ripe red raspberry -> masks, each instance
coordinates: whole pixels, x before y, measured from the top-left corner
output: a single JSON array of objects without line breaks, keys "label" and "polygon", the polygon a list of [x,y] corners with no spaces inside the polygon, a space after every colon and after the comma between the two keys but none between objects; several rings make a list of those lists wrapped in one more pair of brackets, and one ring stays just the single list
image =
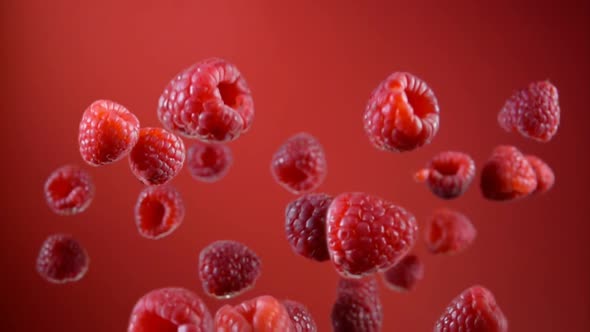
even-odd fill
[{"label": "ripe red raspberry", "polygon": [[180,193],[170,186],[156,186],[154,187],[146,187],[139,195],[135,208],[135,217],[136,225],[140,235],[149,239],[160,239],[172,233],[175,229],[179,227],[183,220],[185,212],[185,208]]},{"label": "ripe red raspberry", "polygon": [[550,190],[553,186],[555,181],[555,176],[552,170],[549,165],[539,158],[535,156],[531,155],[527,155],[526,158],[528,160],[535,172],[537,180],[537,186],[533,194],[545,193]]},{"label": "ripe red raspberry", "polygon": [[308,309],[302,304],[298,302],[290,300],[284,300],[282,303],[286,309],[290,317],[295,329],[295,332],[317,332],[317,327],[315,322]]},{"label": "ripe red raspberry", "polygon": [[46,181],[44,186],[44,190],[47,203],[51,210],[58,214],[65,215],[71,215],[80,213],[87,209],[93,199],[95,192],[95,188],[91,177],[87,172],[76,166],[68,165],[59,168],[52,173]]},{"label": "ripe red raspberry", "polygon": [[79,242],[69,235],[60,234],[56,234],[48,237],[44,242],[41,248],[37,259],[36,268],[39,274],[46,280],[53,283],[63,283],[79,281],[84,276],[88,269],[89,262],[89,258],[86,251]]},{"label": "ripe red raspberry", "polygon": [[431,142],[439,128],[439,109],[438,102],[433,92],[424,81],[409,73],[403,72],[394,72],[385,79],[372,93],[364,114],[364,128],[372,144],[379,149],[396,152],[400,152],[413,150]]},{"label": "ripe red raspberry", "polygon": [[183,288],[175,288],[172,287],[153,290],[141,297],[133,308],[127,332],[209,332],[213,330],[213,320],[211,314],[205,304],[195,293]]},{"label": "ripe red raspberry", "polygon": [[404,209],[380,198],[363,193],[344,193],[336,197],[329,207],[327,215],[327,237],[330,254],[333,262],[338,272],[345,277],[357,277],[387,269],[392,266],[402,257],[406,255],[413,246],[417,235],[417,224],[413,215]]},{"label": "ripe red raspberry", "polygon": [[416,173],[415,178],[418,182],[426,182],[432,193],[443,199],[452,199],[460,196],[466,192],[475,175],[475,164],[472,158],[465,153],[452,151],[447,151],[440,153],[433,157],[426,167]]},{"label": "ripe red raspberry", "polygon": [[462,331],[471,332],[508,332],[508,324],[505,316],[497,304],[493,294],[485,288],[480,286],[474,286],[466,290],[453,300],[436,323],[434,330],[436,332],[458,332]]},{"label": "ripe red raspberry", "polygon": [[477,233],[475,228],[467,216],[454,210],[446,209],[437,209],[434,213],[427,221],[425,228],[425,241],[429,251],[435,254],[454,254],[463,251],[473,243],[476,237]]},{"label": "ripe red raspberry", "polygon": [[211,58],[195,64],[179,73],[166,87],[159,100],[158,109],[158,116],[163,125],[168,129],[190,138],[196,138],[206,141],[212,141],[223,142],[233,140],[250,129],[254,116],[254,105],[249,87],[236,66],[222,59],[216,58]]},{"label": "ripe red raspberry", "polygon": [[330,259],[326,238],[326,217],[328,208],[332,200],[332,196],[321,194],[306,194],[291,202],[287,206],[285,212],[285,228],[288,242],[295,253],[320,262]]},{"label": "ripe red raspberry", "polygon": [[396,291],[403,292],[412,290],[417,282],[423,279],[424,273],[424,266],[421,260],[415,255],[407,255],[395,265],[383,273],[383,276],[387,286]]},{"label": "ripe red raspberry", "polygon": [[381,331],[383,317],[382,308],[378,292],[377,283],[374,278],[358,279],[360,280],[341,279],[338,286],[337,297],[332,309],[331,314],[332,327],[334,332],[376,332]]},{"label": "ripe red raspberry", "polygon": [[325,179],[327,171],[327,165],[324,151],[318,140],[314,137],[306,133],[299,133],[290,138],[277,150],[273,156],[271,164],[271,172],[276,181],[287,190],[295,194],[300,194],[312,191],[318,188]]},{"label": "ripe red raspberry", "polygon": [[526,196],[532,193],[537,186],[536,176],[533,168],[528,161],[516,147],[501,145],[494,149],[490,158],[483,167],[481,177],[481,189],[484,197],[491,200],[509,200]]},{"label": "ripe red raspberry", "polygon": [[80,122],[78,141],[81,155],[84,161],[93,166],[98,166],[112,163],[121,159],[131,150],[136,143],[139,135],[139,122],[136,116],[134,115],[123,106],[115,102],[107,100],[97,100],[90,105],[85,111]]},{"label": "ripe red raspberry", "polygon": [[218,310],[215,316],[215,332],[296,332],[288,312],[284,306],[278,300],[271,296],[261,296],[254,299],[246,301],[237,306],[233,307],[229,305],[225,305]]},{"label": "ripe red raspberry", "polygon": [[205,292],[210,295],[219,298],[230,298],[240,294],[253,287],[261,272],[261,261],[257,254],[242,243],[231,241],[216,241],[211,244],[202,250],[199,256],[199,273]]},{"label": "ripe red raspberry", "polygon": [[558,98],[558,92],[556,87],[548,81],[531,82],[527,88],[516,91],[506,102],[504,106],[498,115],[498,122],[503,129],[509,132],[518,132],[524,137],[533,139],[542,142],[546,142],[550,141],[557,131],[559,126],[560,118],[560,108]]},{"label": "ripe red raspberry", "polygon": [[231,150],[228,146],[220,144],[205,143],[201,142],[197,142],[187,150],[187,167],[192,177],[199,181],[208,182],[214,182],[219,180],[226,175],[233,161]]},{"label": "ripe red raspberry", "polygon": [[180,171],[183,165],[185,158],[185,149],[184,144],[180,138],[173,134],[161,128],[142,128],[140,131],[139,140],[132,150],[129,156],[129,161],[132,172],[141,182],[147,185],[159,185],[167,183],[175,177]]}]

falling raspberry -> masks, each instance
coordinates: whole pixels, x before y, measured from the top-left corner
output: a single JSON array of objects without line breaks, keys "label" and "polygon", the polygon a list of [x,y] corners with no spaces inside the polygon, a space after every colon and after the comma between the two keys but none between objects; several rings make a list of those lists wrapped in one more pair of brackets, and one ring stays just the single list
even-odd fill
[{"label": "falling raspberry", "polygon": [[39,274],[46,280],[53,283],[60,283],[75,282],[80,280],[84,276],[88,269],[89,262],[89,258],[86,251],[79,242],[69,235],[60,234],[56,234],[48,237],[44,242],[40,250],[37,260],[36,267]]},{"label": "falling raspberry", "polygon": [[546,163],[541,159],[535,156],[531,155],[527,155],[526,158],[528,160],[535,172],[537,181],[537,186],[533,194],[538,194],[545,193],[550,190],[553,186],[555,181],[555,177],[554,173],[547,163]]},{"label": "falling raspberry", "polygon": [[242,243],[231,241],[216,241],[211,244],[202,250],[199,256],[199,273],[205,292],[214,297],[227,299],[236,296],[253,287],[261,272],[261,261],[257,254]]},{"label": "falling raspberry", "polygon": [[315,322],[308,309],[302,304],[298,302],[290,300],[284,300],[282,303],[286,309],[288,313],[295,328],[295,332],[317,332],[317,327]]},{"label": "falling raspberry", "polygon": [[334,332],[377,332],[381,331],[383,316],[381,303],[379,297],[377,283],[374,278],[366,278],[357,280],[341,279],[338,286],[337,297],[332,309],[331,314],[332,327]]},{"label": "falling raspberry", "polygon": [[535,171],[529,162],[516,147],[512,146],[501,145],[494,149],[490,158],[483,167],[481,177],[481,189],[484,197],[491,200],[510,200],[526,196],[532,193],[537,188],[537,183]]},{"label": "falling raspberry", "polygon": [[306,194],[291,202],[287,206],[285,212],[285,228],[288,241],[293,251],[299,255],[321,262],[330,259],[326,238],[326,217],[328,208],[333,198],[326,194]]},{"label": "falling raspberry", "polygon": [[466,290],[453,300],[436,323],[434,330],[436,332],[451,332],[458,331],[481,332],[508,332],[508,326],[507,319],[497,304],[493,294],[485,288],[480,286],[474,286]]},{"label": "falling raspberry", "polygon": [[219,180],[226,175],[233,161],[231,150],[228,146],[220,144],[197,142],[188,149],[186,163],[191,176],[197,180],[205,182],[214,182]]},{"label": "falling raspberry", "polygon": [[475,228],[467,216],[459,212],[448,209],[437,209],[434,213],[427,221],[425,228],[425,241],[429,251],[435,254],[455,254],[464,250],[472,244],[476,237],[477,233]]},{"label": "falling raspberry", "polygon": [[415,255],[408,255],[382,274],[387,286],[394,290],[401,292],[405,292],[414,289],[416,283],[424,278],[424,266],[421,260]]},{"label": "falling raspberry", "polygon": [[194,293],[183,288],[174,288],[163,288],[154,290],[141,297],[133,308],[128,328],[128,332],[208,332],[213,331],[213,320],[211,314],[203,301]]},{"label": "falling raspberry", "polygon": [[306,133],[299,133],[290,138],[277,150],[273,156],[271,164],[271,172],[276,181],[287,190],[295,194],[300,194],[312,191],[318,188],[325,179],[327,171],[327,165],[324,151],[318,140],[314,137]]},{"label": "falling raspberry", "polygon": [[85,111],[82,117],[79,128],[79,147],[81,155],[84,161],[93,166],[97,166],[109,164],[122,159],[131,150],[138,140],[139,134],[139,122],[136,116],[134,115],[123,106],[115,102],[107,100],[97,100],[90,105]]},{"label": "falling raspberry", "polygon": [[68,165],[59,168],[52,173],[46,181],[44,187],[45,196],[48,206],[56,213],[62,215],[72,215],[80,213],[87,209],[94,197],[95,189],[92,179],[87,172],[76,166]]},{"label": "falling raspberry", "polygon": [[466,192],[475,175],[475,164],[472,158],[465,153],[452,151],[446,151],[438,154],[429,162],[426,168],[419,171],[415,174],[415,179],[420,182],[426,182],[431,191],[437,196],[444,199],[451,199],[459,197]]},{"label": "falling raspberry", "polygon": [[132,172],[140,181],[147,185],[161,185],[166,183],[173,179],[180,171],[183,165],[185,158],[185,148],[181,139],[175,135],[161,128],[141,128],[139,136],[139,140],[132,150],[129,156],[129,161]]},{"label": "falling raspberry", "polygon": [[252,124],[254,116],[254,106],[249,87],[236,66],[222,59],[216,58],[211,58],[195,64],[179,73],[167,86],[159,99],[158,110],[158,116],[163,125],[168,129],[190,138],[196,138],[206,141],[224,142],[233,140],[249,130]]},{"label": "falling raspberry", "polygon": [[215,332],[222,332],[297,332],[285,307],[278,300],[271,296],[261,296],[254,299],[246,301],[237,306],[224,305],[218,310],[215,316]]},{"label": "falling raspberry", "polygon": [[533,139],[542,142],[549,142],[558,130],[560,119],[560,108],[558,98],[558,92],[556,87],[548,81],[531,82],[527,88],[515,92],[506,102],[504,106],[498,115],[498,122],[503,129],[509,132],[518,132],[524,137]]},{"label": "falling raspberry", "polygon": [[170,186],[158,186],[156,187],[147,187],[139,195],[135,208],[135,217],[136,225],[140,235],[149,239],[160,239],[172,233],[175,229],[179,227],[183,220],[185,212],[184,205],[180,193]]},{"label": "falling raspberry", "polygon": [[328,245],[332,261],[340,274],[346,277],[358,277],[387,269],[394,265],[400,258],[406,255],[413,246],[417,235],[417,224],[413,215],[402,208],[380,198],[363,193],[344,193],[336,197],[329,207],[327,215],[327,233]]}]

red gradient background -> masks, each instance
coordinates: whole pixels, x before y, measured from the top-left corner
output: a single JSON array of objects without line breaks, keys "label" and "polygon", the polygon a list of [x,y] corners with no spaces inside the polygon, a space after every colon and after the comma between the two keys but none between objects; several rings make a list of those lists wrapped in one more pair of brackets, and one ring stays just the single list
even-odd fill
[{"label": "red gradient background", "polygon": [[[412,293],[400,294],[381,288],[385,315],[383,331],[428,331],[450,300],[467,287],[479,283],[491,289],[509,319],[511,331],[590,331],[589,169],[590,3],[586,1],[475,2],[329,1],[103,1],[99,2],[4,0],[0,4],[1,107],[2,195],[0,299],[3,331],[124,331],[135,300],[151,289],[166,286],[184,286],[204,296],[195,270],[200,249],[216,239],[232,239],[246,243],[263,257],[263,273],[255,289],[231,301],[205,300],[212,311],[227,302],[237,302],[262,294],[301,301],[311,309],[321,331],[330,331],[329,317],[337,276],[330,263],[318,264],[292,254],[283,233],[283,209],[293,197],[273,181],[269,171],[270,156],[286,138],[302,130],[319,137],[327,152],[329,175],[319,190],[334,194],[345,191],[365,191],[391,200],[411,210],[421,223],[437,207],[457,208],[471,217],[479,232],[476,244],[460,256],[430,256],[420,240],[415,249],[427,265],[425,278]],[[186,222],[171,236],[156,242],[140,238],[133,222],[133,207],[141,187],[124,161],[103,168],[89,168],[97,187],[96,199],[85,213],[70,218],[53,215],[44,202],[42,186],[50,172],[65,163],[83,164],[77,149],[77,131],[82,112],[94,99],[109,98],[124,104],[138,116],[143,126],[159,126],[155,105],[164,86],[180,69],[209,56],[221,56],[235,63],[246,77],[255,97],[256,117],[251,132],[231,144],[236,160],[226,179],[213,185],[193,181],[185,169],[173,182],[187,201]],[[557,175],[556,185],[549,194],[508,204],[483,200],[476,182],[462,198],[448,202],[435,198],[424,185],[415,184],[410,176],[434,154],[447,148],[469,152],[480,167],[496,144],[513,144],[548,161]],[[381,152],[371,147],[362,127],[362,113],[371,90],[392,71],[407,70],[424,79],[434,89],[441,106],[441,129],[433,143],[415,152],[400,154]],[[545,145],[502,132],[496,122],[496,113],[510,94],[531,81],[549,79],[559,87],[563,121],[556,137]],[[71,233],[85,245],[91,257],[90,271],[79,284],[51,285],[40,278],[35,271],[35,259],[42,241],[53,232]]]}]

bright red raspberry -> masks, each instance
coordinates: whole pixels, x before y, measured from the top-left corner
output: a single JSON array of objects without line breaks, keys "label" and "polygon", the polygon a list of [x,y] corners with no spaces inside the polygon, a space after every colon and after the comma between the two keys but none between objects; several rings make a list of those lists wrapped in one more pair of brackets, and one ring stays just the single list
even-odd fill
[{"label": "bright red raspberry", "polygon": [[425,241],[429,251],[435,254],[453,254],[458,253],[464,250],[472,244],[476,238],[477,232],[475,228],[467,216],[459,212],[448,209],[437,209],[434,213],[427,221],[425,227]]},{"label": "bright red raspberry", "polygon": [[271,164],[271,172],[276,181],[287,190],[295,194],[300,194],[312,191],[318,188],[325,179],[327,171],[327,165],[324,151],[318,140],[314,137],[306,133],[299,133],[290,138],[277,150],[273,156]]},{"label": "bright red raspberry", "polygon": [[307,307],[300,303],[295,301],[289,300],[285,300],[281,302],[286,309],[288,313],[295,328],[295,332],[317,332],[317,328],[316,324]]},{"label": "bright red raspberry", "polygon": [[175,288],[171,287],[153,290],[141,297],[133,308],[128,328],[128,332],[209,332],[213,330],[213,320],[211,314],[203,301],[195,293],[183,288]]},{"label": "bright red raspberry", "polygon": [[136,143],[139,136],[139,122],[136,116],[129,111],[123,106],[115,102],[107,100],[97,100],[90,105],[85,111],[80,122],[78,139],[80,152],[84,161],[93,166],[98,166],[112,163],[121,159],[131,150]]},{"label": "bright red raspberry", "polygon": [[535,156],[531,155],[527,155],[526,158],[528,160],[535,172],[537,180],[537,186],[533,194],[544,193],[550,190],[553,186],[555,181],[555,177],[554,173],[548,164],[541,159]]},{"label": "bright red raspberry", "polygon": [[172,233],[182,223],[185,213],[185,209],[182,198],[179,192],[172,187],[167,185],[163,186],[146,187],[139,195],[135,208],[135,217],[136,225],[140,235],[149,239],[160,239]]},{"label": "bright red raspberry", "polygon": [[424,266],[421,260],[415,255],[407,255],[392,267],[382,274],[387,286],[394,290],[401,292],[405,292],[414,289],[416,283],[424,278]]},{"label": "bright red raspberry", "polygon": [[497,304],[492,292],[481,286],[474,286],[466,290],[453,300],[436,323],[434,330],[436,332],[508,332],[508,327],[507,319]]},{"label": "bright red raspberry", "polygon": [[335,198],[329,207],[327,215],[327,237],[330,254],[337,271],[345,277],[357,277],[388,269],[409,252],[413,246],[417,236],[417,224],[414,216],[404,209],[380,198],[363,193],[343,193]]},{"label": "bright red raspberry", "polygon": [[332,327],[334,332],[376,332],[381,331],[382,322],[383,318],[382,307],[379,297],[377,283],[374,278],[352,280],[348,279],[341,279],[338,286],[337,297],[332,309],[331,314]]},{"label": "bright red raspberry", "polygon": [[245,245],[241,243],[233,241],[216,241],[211,244],[202,250],[199,256],[199,273],[203,287],[206,293],[212,296],[225,299],[234,297],[253,287],[261,272],[261,261],[257,254]]},{"label": "bright red raspberry", "polygon": [[437,196],[444,199],[451,199],[459,197],[466,192],[475,175],[475,164],[472,158],[465,153],[452,151],[446,151],[435,155],[428,164],[427,167],[417,172],[414,178],[419,182],[426,182],[431,191]]},{"label": "bright red raspberry", "polygon": [[192,177],[199,181],[208,182],[214,182],[219,180],[226,175],[233,161],[231,150],[228,146],[220,144],[197,142],[189,148],[187,152],[187,167]]},{"label": "bright red raspberry", "polygon": [[297,332],[286,309],[278,300],[271,296],[261,296],[254,299],[246,301],[237,306],[233,307],[229,305],[225,305],[218,310],[215,316],[215,332],[222,332]]},{"label": "bright red raspberry", "polygon": [[71,165],[67,165],[59,168],[52,173],[46,181],[44,186],[44,190],[47,203],[51,210],[58,214],[65,215],[71,215],[80,213],[87,209],[93,199],[95,192],[95,188],[91,177],[87,172],[76,166]]},{"label": "bright red raspberry", "polygon": [[168,129],[190,138],[196,138],[206,141],[224,142],[233,140],[249,130],[252,124],[254,116],[254,105],[249,87],[236,66],[222,59],[216,58],[211,58],[204,61],[194,64],[177,75],[166,87],[159,100],[158,109],[158,116],[163,125]]},{"label": "bright red raspberry", "polygon": [[333,198],[329,195],[320,193],[321,194],[306,194],[291,202],[287,206],[285,212],[285,227],[287,239],[293,251],[298,254],[303,256],[320,262],[325,261],[330,259],[326,238],[326,218],[328,208]]},{"label": "bright red raspberry", "polygon": [[379,149],[389,151],[400,152],[413,150],[431,142],[439,128],[439,107],[438,102],[433,92],[424,81],[409,73],[403,72],[394,72],[385,79],[372,93],[364,114],[364,128],[372,144]]},{"label": "bright red raspberry", "polygon": [[504,106],[498,115],[498,122],[503,129],[509,132],[518,132],[524,137],[533,139],[542,142],[549,142],[558,130],[560,119],[560,108],[558,98],[558,92],[556,87],[548,81],[531,82],[527,88],[516,91],[506,102]]},{"label": "bright red raspberry", "polygon": [[79,242],[69,235],[60,234],[56,234],[48,237],[44,242],[40,250],[37,260],[36,267],[39,274],[46,280],[53,283],[63,283],[79,281],[87,272],[89,263],[89,258],[86,251]]},{"label": "bright red raspberry", "polygon": [[140,131],[139,140],[132,150],[129,156],[129,161],[132,172],[141,182],[147,185],[159,185],[167,183],[175,177],[180,171],[183,165],[185,158],[185,149],[184,144],[179,137],[161,128],[142,128]]},{"label": "bright red raspberry", "polygon": [[513,146],[500,145],[494,149],[490,158],[483,167],[481,177],[481,189],[484,197],[491,200],[510,200],[529,195],[536,189],[537,185],[536,175],[533,168],[529,162],[517,148]]}]

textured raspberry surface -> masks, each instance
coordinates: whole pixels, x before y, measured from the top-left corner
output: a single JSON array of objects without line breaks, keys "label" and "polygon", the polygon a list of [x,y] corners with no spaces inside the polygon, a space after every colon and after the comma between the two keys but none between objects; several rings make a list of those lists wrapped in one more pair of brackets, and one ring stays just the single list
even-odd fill
[{"label": "textured raspberry surface", "polygon": [[445,151],[434,156],[425,169],[418,171],[415,176],[416,180],[420,182],[425,181],[432,192],[437,196],[444,199],[451,199],[459,197],[466,192],[475,175],[475,164],[472,158],[465,153],[453,151]]},{"label": "textured raspberry surface", "polygon": [[134,175],[143,183],[147,185],[159,185],[167,183],[175,177],[180,171],[183,165],[185,158],[185,149],[184,144],[180,138],[173,134],[161,128],[142,128],[140,131],[139,140],[132,150],[129,156],[130,167]]},{"label": "textured raspberry surface", "polygon": [[286,189],[295,194],[300,194],[312,191],[318,188],[325,179],[327,171],[327,165],[324,151],[318,140],[312,136],[306,133],[299,133],[290,138],[277,150],[273,156],[271,164],[271,172],[275,180]]},{"label": "textured raspberry surface", "polygon": [[424,273],[424,266],[421,260],[415,255],[407,255],[395,265],[383,273],[383,277],[387,286],[394,290],[402,292],[412,290],[417,282],[423,279]]},{"label": "textured raspberry surface", "polygon": [[222,59],[216,58],[211,58],[195,64],[179,73],[166,87],[159,100],[158,109],[158,116],[163,125],[168,129],[187,137],[210,141],[224,142],[234,140],[249,129],[253,121],[254,115],[254,105],[249,87],[236,66]]},{"label": "textured raspberry surface", "polygon": [[544,193],[548,191],[553,187],[555,180],[555,176],[553,171],[548,164],[541,159],[535,156],[531,155],[527,155],[526,158],[528,160],[535,172],[537,181],[537,186],[533,194],[537,194]]},{"label": "textured raspberry surface", "polygon": [[332,308],[331,315],[332,326],[334,332],[376,332],[381,331],[383,316],[381,303],[379,297],[377,283],[373,277],[359,280],[341,279],[338,285],[336,300]]},{"label": "textured raspberry surface", "polygon": [[59,283],[74,282],[80,280],[85,274],[88,269],[89,262],[89,258],[87,253],[80,243],[69,235],[60,234],[56,234],[48,237],[44,242],[41,248],[37,259],[36,268],[39,274],[48,281],[54,283]]},{"label": "textured raspberry surface", "polygon": [[289,300],[284,300],[282,303],[286,309],[290,317],[295,329],[295,332],[317,332],[317,328],[316,324],[307,307],[300,303],[295,301]]},{"label": "textured raspberry surface", "polygon": [[435,254],[454,254],[463,251],[473,243],[476,237],[477,233],[475,228],[467,216],[459,212],[448,209],[437,209],[434,213],[427,221],[425,227],[425,240],[428,250]]},{"label": "textured raspberry surface", "polygon": [[237,306],[233,307],[228,305],[221,307],[215,315],[215,332],[296,332],[288,312],[286,308],[278,300],[271,296],[261,296],[254,299],[246,301]]},{"label": "textured raspberry surface", "polygon": [[189,148],[187,152],[187,167],[192,177],[199,181],[210,182],[214,182],[219,180],[226,175],[233,161],[232,153],[228,146],[220,144],[197,142]]},{"label": "textured raspberry surface", "polygon": [[213,320],[211,314],[203,301],[194,293],[186,289],[169,287],[153,290],[140,298],[133,309],[128,328],[128,332],[211,332],[213,329]]},{"label": "textured raspberry surface", "polygon": [[330,259],[326,238],[326,221],[327,211],[332,199],[330,195],[319,193],[321,194],[306,194],[291,202],[287,206],[285,212],[285,227],[287,239],[293,251],[298,254],[317,261],[325,261]]},{"label": "textured raspberry surface", "polygon": [[504,332],[508,331],[508,324],[505,316],[497,304],[493,294],[485,288],[480,286],[473,286],[462,293],[456,298],[451,303],[436,323],[434,330],[436,332]]},{"label": "textured raspberry surface", "polygon": [[557,88],[548,81],[531,82],[527,88],[517,91],[508,99],[498,115],[498,121],[501,127],[509,132],[518,132],[524,137],[533,139],[542,142],[546,142],[550,141],[557,131],[559,126],[560,118],[560,109]]},{"label": "textured raspberry surface", "polygon": [[394,72],[385,79],[372,93],[364,114],[364,128],[372,144],[379,149],[397,152],[410,151],[429,143],[439,130],[439,109],[438,102],[433,92],[424,81],[409,73],[403,72]]},{"label": "textured raspberry surface", "polygon": [[136,224],[139,234],[148,239],[158,239],[166,236],[172,233],[182,223],[185,213],[185,207],[180,193],[171,186],[164,186],[146,187],[139,195],[135,208],[135,218]]},{"label": "textured raspberry surface", "polygon": [[76,166],[71,165],[67,165],[54,170],[46,181],[44,186],[44,190],[46,201],[51,210],[60,215],[71,215],[80,213],[87,209],[93,199],[95,192],[95,188],[91,177],[87,172]]},{"label": "textured raspberry surface", "polygon": [[235,241],[216,241],[211,244],[202,250],[199,257],[199,273],[205,292],[210,295],[219,298],[231,298],[253,287],[261,272],[261,261],[257,254],[243,244]]},{"label": "textured raspberry surface", "polygon": [[79,127],[79,135],[78,139],[80,152],[84,161],[93,166],[98,166],[108,164],[120,160],[131,150],[138,140],[139,134],[139,122],[135,115],[134,115],[123,106],[115,102],[107,100],[97,100],[90,105],[85,111],[82,117]]},{"label": "textured raspberry surface", "polygon": [[517,148],[513,146],[500,145],[494,149],[491,156],[482,169],[481,180],[481,189],[484,197],[491,200],[510,200],[531,194],[537,186],[536,175],[533,168],[529,162]]},{"label": "textured raspberry surface", "polygon": [[390,268],[402,257],[406,255],[413,246],[417,236],[417,224],[413,215],[404,209],[380,198],[363,193],[343,193],[336,197],[329,207],[327,215],[327,237],[330,254],[337,271],[345,277],[361,276]]}]

